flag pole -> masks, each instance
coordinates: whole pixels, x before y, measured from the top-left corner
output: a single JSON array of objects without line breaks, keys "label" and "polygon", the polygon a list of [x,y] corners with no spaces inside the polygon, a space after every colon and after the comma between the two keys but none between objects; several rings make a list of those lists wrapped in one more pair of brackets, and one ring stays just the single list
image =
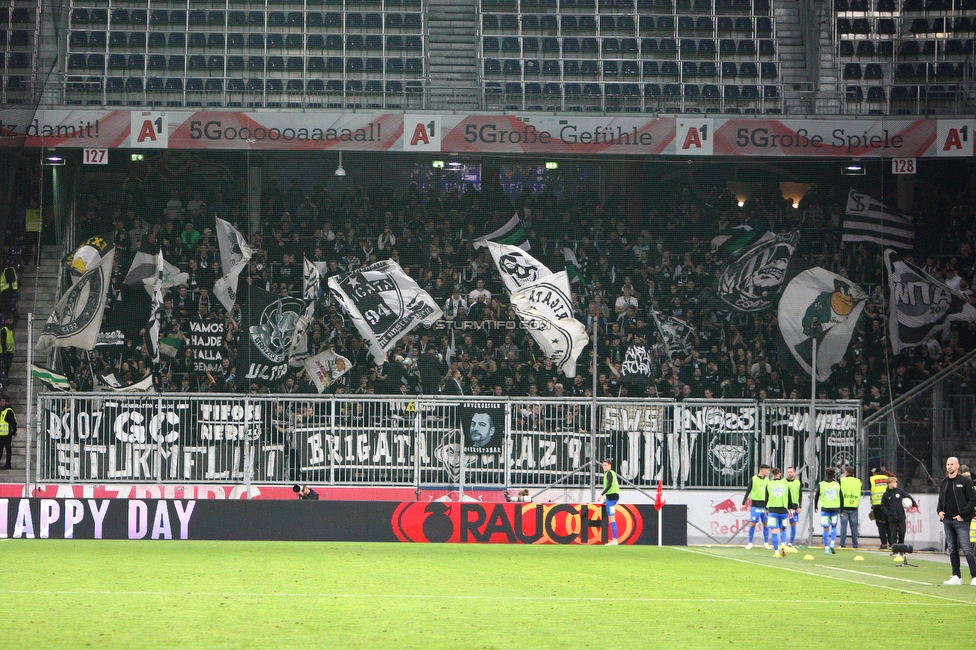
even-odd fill
[{"label": "flag pole", "polygon": [[33,397],[32,393],[33,387],[33,312],[28,312],[27,317],[27,389],[25,449],[25,487],[24,498],[29,498],[31,494],[31,470],[32,456],[31,451],[32,417],[33,413],[32,404]]},{"label": "flag pole", "polygon": [[[812,476],[808,488],[812,488],[819,475],[819,467],[817,461],[817,450],[815,446],[817,426],[816,421],[817,369],[819,322],[814,318],[811,324],[812,346],[810,415],[809,428],[809,437],[811,448],[813,452],[811,458],[805,458],[804,461],[811,470]],[[808,530],[809,528],[810,544],[813,540],[814,530],[814,490],[808,489],[811,499],[810,508],[808,509],[809,519]]]},{"label": "flag pole", "polygon": [[597,431],[597,393],[598,379],[597,375],[598,365],[598,351],[597,344],[598,338],[597,334],[599,317],[595,316],[593,320],[593,346],[592,383],[593,381],[591,412],[591,432],[590,439],[592,456],[590,466],[590,503],[596,502],[596,463],[598,462],[596,446],[597,442],[596,429]]}]

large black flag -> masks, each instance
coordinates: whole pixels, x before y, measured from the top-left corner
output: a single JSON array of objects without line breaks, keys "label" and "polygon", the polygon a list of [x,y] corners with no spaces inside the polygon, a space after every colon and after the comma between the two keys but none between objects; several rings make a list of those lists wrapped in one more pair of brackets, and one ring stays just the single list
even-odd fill
[{"label": "large black flag", "polygon": [[652,371],[650,353],[646,346],[634,344],[628,347],[621,368],[621,376],[619,380],[620,383],[640,386],[646,386],[650,384],[652,379],[651,375]]},{"label": "large black flag", "polygon": [[281,380],[288,371],[288,360],[294,339],[299,330],[300,319],[305,315],[310,303],[297,297],[276,295],[248,284],[237,366],[237,376],[240,381],[269,383]]}]

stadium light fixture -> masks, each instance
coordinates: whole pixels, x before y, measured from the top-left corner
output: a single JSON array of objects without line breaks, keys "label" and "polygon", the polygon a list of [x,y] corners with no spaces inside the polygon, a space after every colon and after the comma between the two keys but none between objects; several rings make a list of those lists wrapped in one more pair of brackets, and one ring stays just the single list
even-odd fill
[{"label": "stadium light fixture", "polygon": [[339,160],[338,165],[334,173],[335,176],[340,177],[346,177],[346,172],[342,164],[342,153],[340,150],[339,155]]},{"label": "stadium light fixture", "polygon": [[866,168],[858,163],[853,163],[842,167],[841,174],[846,176],[865,175],[866,173]]},{"label": "stadium light fixture", "polygon": [[45,166],[60,166],[65,165],[65,159],[53,152],[48,154],[43,158],[42,163]]}]

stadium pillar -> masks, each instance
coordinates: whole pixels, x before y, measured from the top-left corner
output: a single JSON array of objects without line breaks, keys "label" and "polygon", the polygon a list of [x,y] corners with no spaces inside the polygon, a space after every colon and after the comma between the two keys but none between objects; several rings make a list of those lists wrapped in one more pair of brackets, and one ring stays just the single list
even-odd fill
[{"label": "stadium pillar", "polygon": [[817,426],[816,398],[817,394],[817,365],[819,326],[817,319],[813,319],[811,326],[812,355],[811,360],[811,393],[809,427],[810,453],[804,460],[810,468],[811,481],[808,489],[811,496],[811,505],[808,511],[810,515],[809,522],[809,538],[812,543],[814,532],[814,520],[813,516],[814,508],[812,487],[819,478],[819,466],[818,462],[819,446],[816,442]]},{"label": "stadium pillar", "polygon": [[897,207],[900,212],[905,213],[909,213],[913,210],[914,204],[914,184],[915,176],[910,174],[896,174],[897,196]]},{"label": "stadium pillar", "polygon": [[248,166],[248,217],[250,229],[250,233],[258,232],[260,229],[262,198],[262,168],[259,166]]},{"label": "stadium pillar", "polygon": [[640,159],[627,160],[627,189],[626,187],[628,227],[635,238],[636,233],[640,232],[642,223],[642,190],[644,183],[644,162]]}]

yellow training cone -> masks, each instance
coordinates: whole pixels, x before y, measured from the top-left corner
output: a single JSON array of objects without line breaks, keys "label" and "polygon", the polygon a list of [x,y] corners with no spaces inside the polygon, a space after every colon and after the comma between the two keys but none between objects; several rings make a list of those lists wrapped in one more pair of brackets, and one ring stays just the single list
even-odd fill
[{"label": "yellow training cone", "polygon": [[812,555],[808,554],[806,555],[805,555],[803,559],[806,560],[813,560],[814,558]]},{"label": "yellow training cone", "polygon": [[859,555],[854,558],[854,561],[864,561],[864,558],[861,556]]},{"label": "yellow training cone", "polygon": [[903,561],[903,557],[899,555],[895,555],[894,557],[893,555],[893,561],[896,562],[901,562]]}]

